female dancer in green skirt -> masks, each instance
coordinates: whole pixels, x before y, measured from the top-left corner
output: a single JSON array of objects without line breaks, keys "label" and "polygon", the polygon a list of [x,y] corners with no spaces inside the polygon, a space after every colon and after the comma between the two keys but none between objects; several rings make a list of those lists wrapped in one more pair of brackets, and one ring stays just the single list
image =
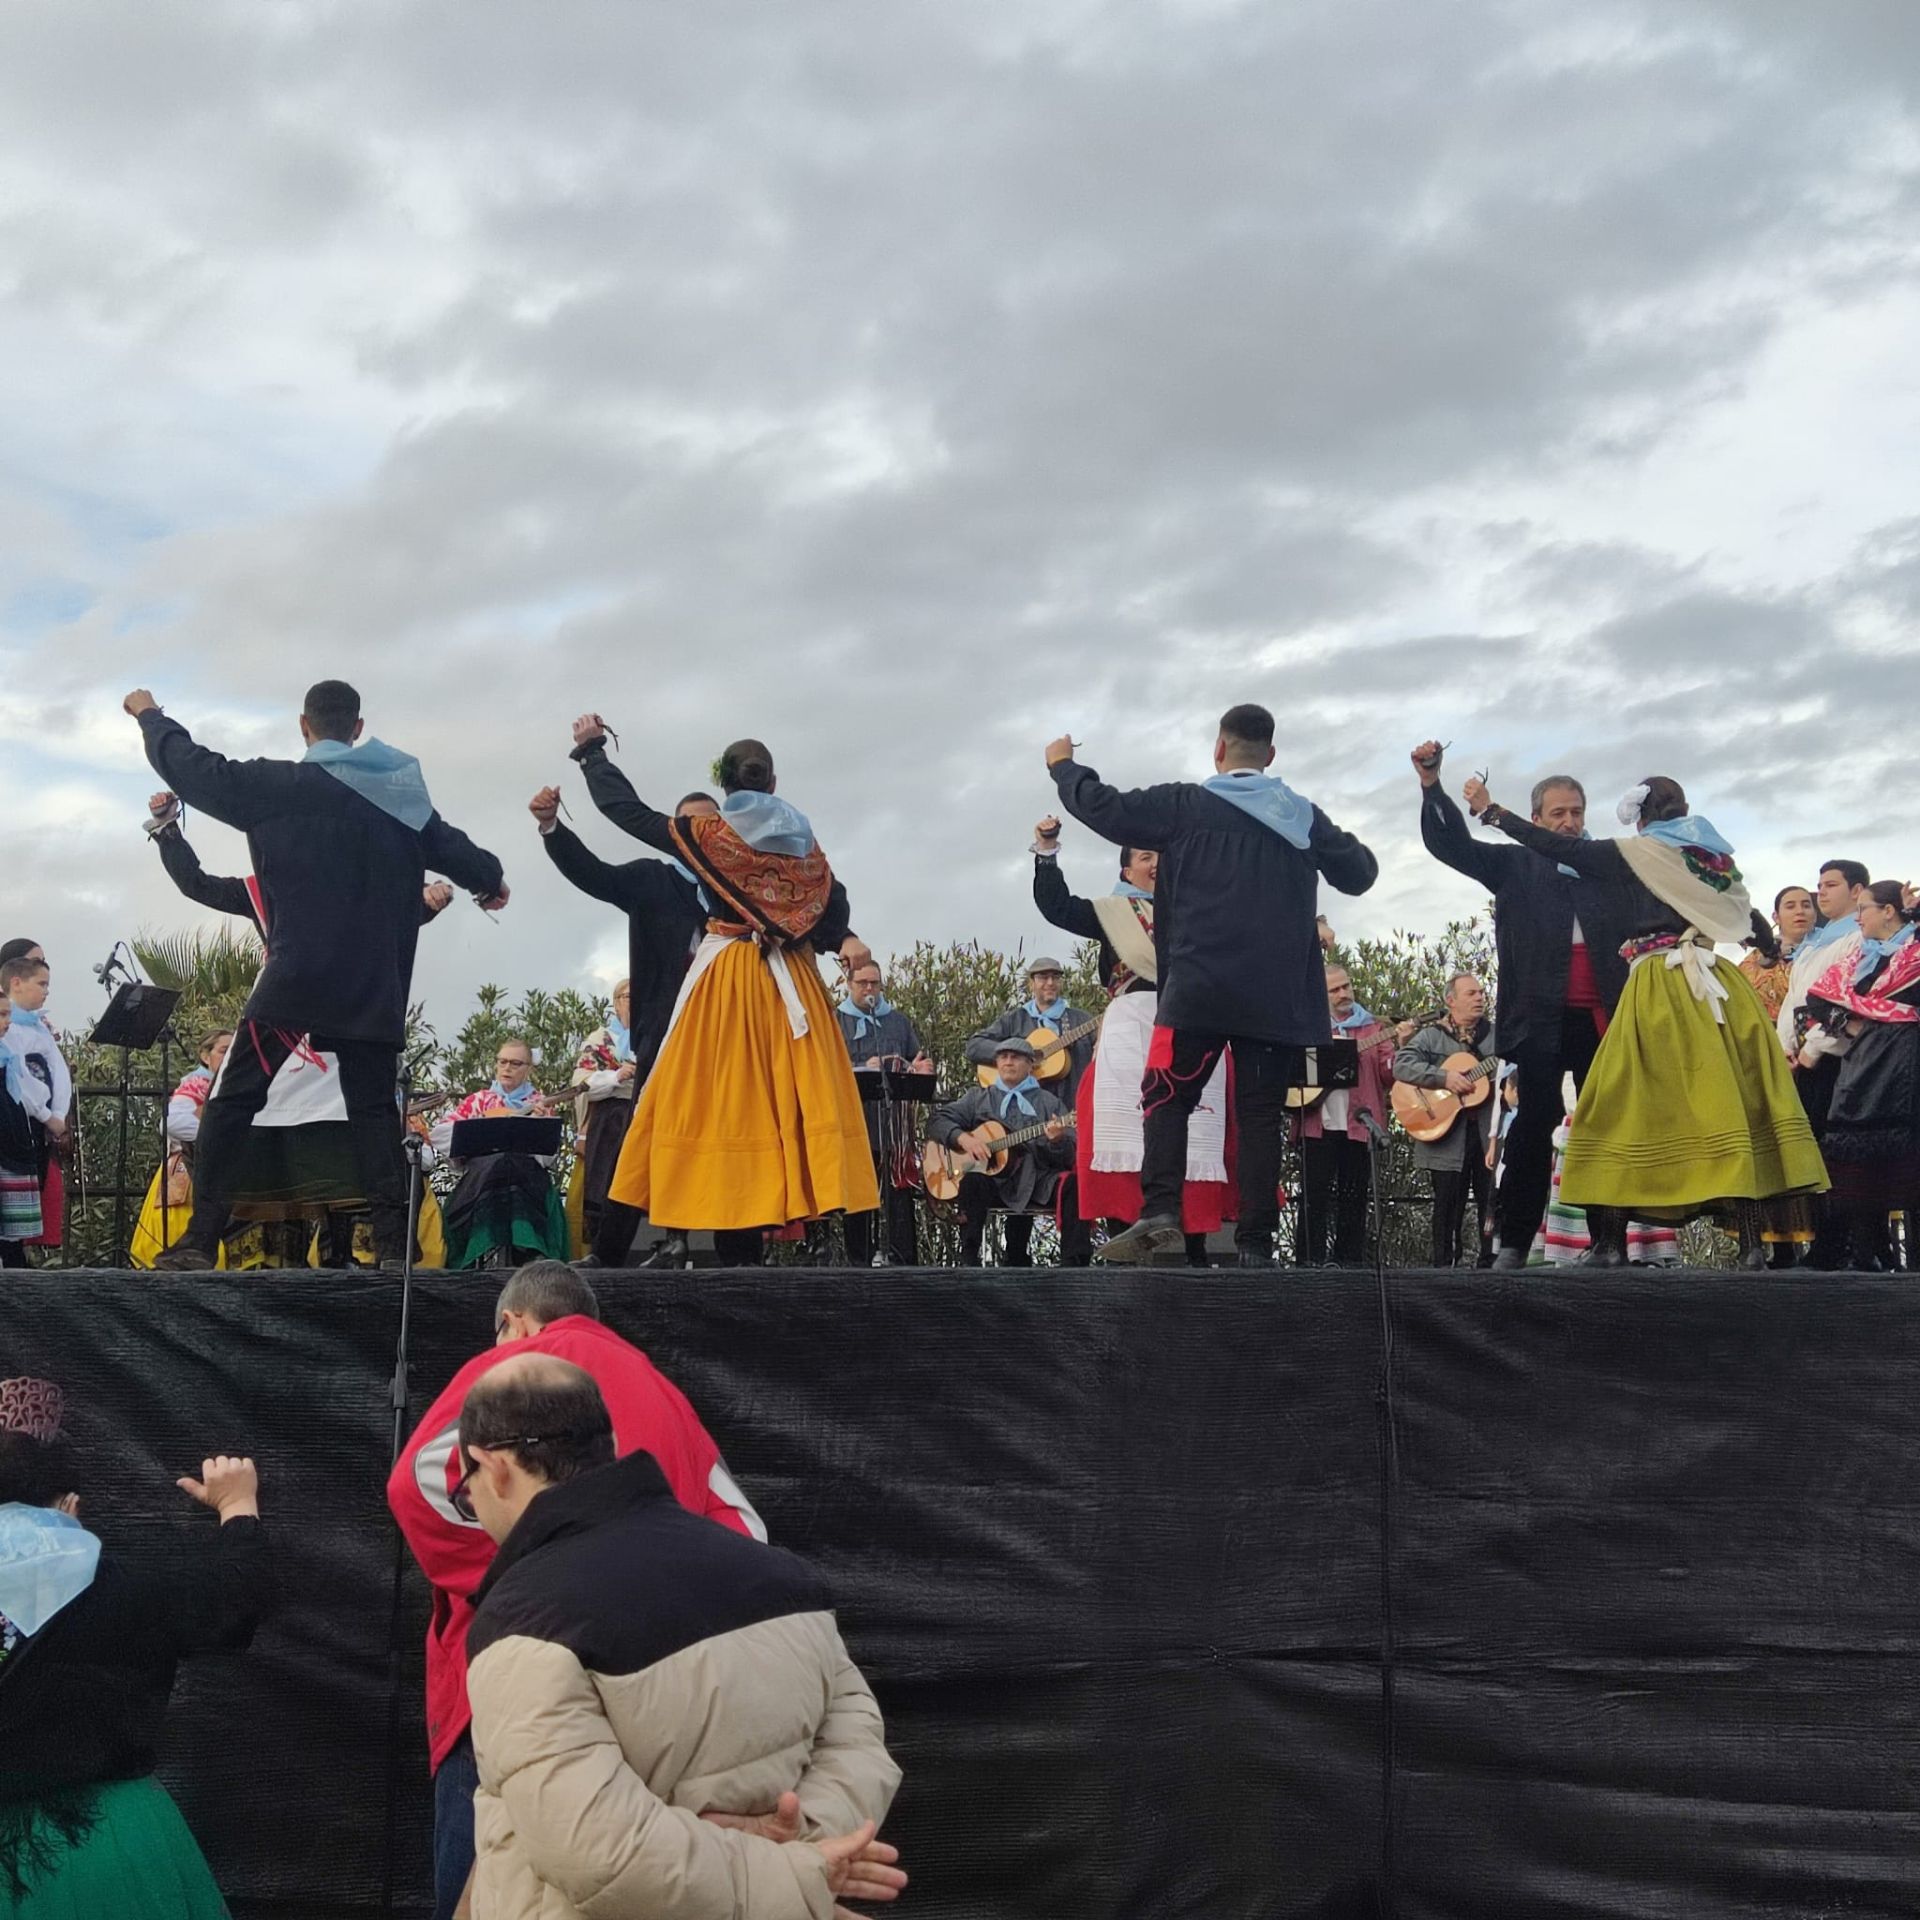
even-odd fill
[{"label": "female dancer in green skirt", "polygon": [[164,1572],[109,1551],[79,1523],[57,1387],[43,1380],[0,1380],[0,1909],[17,1920],[224,1920],[228,1910],[175,1802],[152,1776],[160,1728],[179,1658],[196,1652],[244,1645],[270,1601],[272,1583],[252,1461],[217,1457],[179,1487],[218,1513],[221,1523],[196,1569]]},{"label": "female dancer in green skirt", "polygon": [[1633,930],[1623,949],[1630,977],[1581,1094],[1560,1184],[1564,1201],[1587,1210],[1594,1245],[1587,1265],[1624,1266],[1628,1217],[1676,1223],[1714,1208],[1731,1214],[1739,1234],[1743,1266],[1764,1267],[1761,1202],[1826,1189],[1827,1177],[1777,1035],[1749,981],[1713,948],[1745,939],[1757,920],[1730,847],[1707,819],[1691,813],[1679,783],[1656,775],[1622,799],[1618,817],[1637,831],[1631,839],[1578,841],[1541,829],[1491,801],[1483,780],[1468,781],[1465,798],[1475,815],[1515,840],[1569,866],[1612,898],[1616,923]]}]

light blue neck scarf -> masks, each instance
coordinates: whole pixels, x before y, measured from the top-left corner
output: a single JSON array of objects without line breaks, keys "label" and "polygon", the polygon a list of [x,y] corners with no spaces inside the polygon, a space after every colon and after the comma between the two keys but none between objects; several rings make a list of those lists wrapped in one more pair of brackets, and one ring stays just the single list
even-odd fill
[{"label": "light blue neck scarf", "polygon": [[497,1078],[491,1082],[490,1091],[513,1110],[520,1111],[532,1105],[539,1095],[531,1079],[511,1090],[504,1088]]},{"label": "light blue neck scarf", "polygon": [[1022,1009],[1035,1023],[1043,1025],[1057,1035],[1062,1029],[1064,1014],[1069,1010],[1064,999],[1055,1002],[1051,1009],[1042,1010],[1031,996]]},{"label": "light blue neck scarf", "polygon": [[870,1030],[877,1030],[882,1019],[896,1011],[895,1006],[881,993],[871,1010],[863,1009],[851,1000],[842,1003],[838,1012],[858,1022],[857,1028],[852,1038],[856,1041],[863,1039]]},{"label": "light blue neck scarf", "polygon": [[1030,1074],[1014,1087],[1002,1082],[995,1088],[1000,1097],[1000,1118],[1004,1123],[1013,1107],[1017,1105],[1028,1119],[1038,1118],[1038,1109],[1028,1097],[1035,1084]]},{"label": "light blue neck scarf", "polygon": [[[1579,871],[1573,867],[1562,862],[1556,864],[1557,872],[1562,875],[1577,880],[1581,878]],[[1584,827],[1578,837],[1584,841],[1589,841],[1593,837]]]},{"label": "light blue neck scarf", "polygon": [[0,1506],[0,1615],[30,1637],[89,1588],[96,1576],[102,1543],[77,1520],[53,1509],[11,1503]]},{"label": "light blue neck scarf", "polygon": [[1857,912],[1841,916],[1815,929],[1806,936],[1795,951],[1797,958],[1812,954],[1858,930]]},{"label": "light blue neck scarf", "polygon": [[12,1024],[42,1031],[47,1030],[42,1010],[38,1009],[29,1010],[16,1005],[13,1010]]},{"label": "light blue neck scarf", "polygon": [[1151,901],[1154,896],[1149,892],[1140,888],[1122,879],[1113,889],[1113,896],[1129,899]]},{"label": "light blue neck scarf", "polygon": [[630,1061],[634,1058],[631,1043],[631,1030],[627,1023],[620,1020],[617,1012],[610,1011],[607,1020],[607,1029],[614,1042],[616,1060],[623,1062]]},{"label": "light blue neck scarf", "polygon": [[391,817],[417,832],[425,828],[434,811],[418,760],[371,737],[356,744],[326,739],[313,741],[303,759],[317,765]]},{"label": "light blue neck scarf", "polygon": [[1205,789],[1222,797],[1298,849],[1304,850],[1309,842],[1314,807],[1276,776],[1255,772],[1217,773],[1202,783]]},{"label": "light blue neck scarf", "polygon": [[699,904],[703,910],[711,913],[711,904],[704,887],[691,869],[682,861],[676,857],[669,856],[667,862],[678,875],[694,886]]},{"label": "light blue neck scarf", "polygon": [[1693,849],[1731,859],[1734,850],[1704,816],[1690,815],[1676,820],[1649,823],[1641,828],[1642,835],[1683,851]]},{"label": "light blue neck scarf", "polygon": [[1864,985],[1885,959],[1912,940],[1915,929],[1910,923],[1885,940],[1863,935],[1862,945],[1853,983],[1856,989]]},{"label": "light blue neck scarf", "polygon": [[1344,1019],[1336,1024],[1335,1032],[1351,1031],[1371,1023],[1373,1016],[1356,1002],[1352,1012]]},{"label": "light blue neck scarf", "polygon": [[739,792],[726,795],[721,804],[721,813],[735,833],[755,850],[791,858],[804,858],[813,851],[816,841],[810,823],[802,813],[777,795],[755,792]]},{"label": "light blue neck scarf", "polygon": [[23,1056],[0,1037],[0,1072],[3,1076],[7,1095],[18,1105],[24,1106],[26,1097],[25,1081],[26,1069]]}]

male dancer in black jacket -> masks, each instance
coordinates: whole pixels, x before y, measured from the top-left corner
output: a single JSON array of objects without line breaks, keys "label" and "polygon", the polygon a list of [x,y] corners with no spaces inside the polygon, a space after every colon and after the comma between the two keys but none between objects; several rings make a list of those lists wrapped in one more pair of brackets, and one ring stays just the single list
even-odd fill
[{"label": "male dancer in black jacket", "polygon": [[335,1053],[374,1245],[383,1268],[403,1262],[406,1232],[406,1180],[396,1088],[426,871],[430,867],[472,892],[484,908],[506,905],[501,863],[444,822],[433,808],[416,760],[362,734],[359,695],[343,681],[322,681],[308,690],[299,722],[308,750],[302,761],[234,761],[200,745],[141,688],[122,703],[141,726],[150,765],[186,804],[247,833],[267,949],[218,1091],[207,1103],[198,1142],[193,1216],[185,1237],[155,1264],[170,1271],[211,1269],[228,1215],[231,1174],[276,1071],[299,1046]]},{"label": "male dancer in black jacket", "polygon": [[1160,983],[1156,1030],[1142,1091],[1145,1132],[1142,1217],[1095,1256],[1119,1263],[1142,1262],[1182,1248],[1181,1202],[1186,1170],[1188,1118],[1224,1048],[1233,1046],[1240,1193],[1236,1238],[1240,1265],[1270,1266],[1278,1220],[1278,1182],[1287,1122],[1286,1091],[1301,1078],[1303,1048],[1329,1042],[1330,1023],[1317,924],[1317,885],[1321,875],[1343,893],[1364,894],[1378,876],[1373,853],[1267,770],[1274,758],[1272,714],[1246,703],[1222,716],[1210,780],[1119,792],[1073,759],[1074,743],[1064,736],[1047,747],[1047,761],[1065,811],[1111,842],[1158,852],[1154,938]]}]

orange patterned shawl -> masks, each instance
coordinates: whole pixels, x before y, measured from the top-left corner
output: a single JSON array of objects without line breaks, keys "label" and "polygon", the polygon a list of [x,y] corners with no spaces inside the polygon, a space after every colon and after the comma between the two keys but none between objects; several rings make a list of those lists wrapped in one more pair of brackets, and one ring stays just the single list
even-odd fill
[{"label": "orange patterned shawl", "polygon": [[817,841],[809,854],[800,858],[757,851],[739,836],[721,815],[675,818],[671,832],[683,860],[694,872],[715,905],[709,928],[719,933],[750,933],[771,944],[791,947],[807,940],[829,904],[833,873]]}]

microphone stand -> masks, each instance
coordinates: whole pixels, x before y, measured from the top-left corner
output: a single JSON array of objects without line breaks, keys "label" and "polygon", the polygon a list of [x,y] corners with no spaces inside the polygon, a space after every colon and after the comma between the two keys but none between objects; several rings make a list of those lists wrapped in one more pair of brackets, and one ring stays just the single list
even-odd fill
[{"label": "microphone stand", "polygon": [[1369,1177],[1373,1215],[1373,1261],[1380,1320],[1380,1369],[1376,1389],[1380,1458],[1379,1503],[1381,1551],[1380,1572],[1381,1618],[1381,1765],[1380,1914],[1391,1920],[1396,1910],[1395,1881],[1397,1852],[1395,1830],[1396,1757],[1393,1502],[1395,1431],[1393,1404],[1393,1330],[1385,1266],[1379,1166],[1389,1138],[1370,1112],[1358,1110],[1369,1139]]}]

